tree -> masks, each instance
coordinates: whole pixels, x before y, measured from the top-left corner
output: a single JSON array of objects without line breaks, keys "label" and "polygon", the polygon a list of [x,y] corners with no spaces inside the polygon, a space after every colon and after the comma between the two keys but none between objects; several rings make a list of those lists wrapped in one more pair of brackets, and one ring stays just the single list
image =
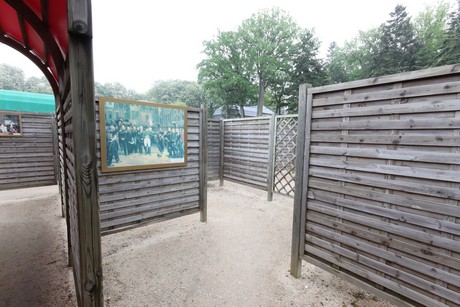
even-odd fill
[{"label": "tree", "polygon": [[288,14],[277,8],[269,10],[263,10],[243,22],[238,31],[241,37],[248,56],[248,62],[254,65],[253,68],[258,85],[258,103],[257,114],[261,117],[264,104],[265,92],[268,86],[279,87],[281,83],[286,82],[285,77],[289,76],[290,65],[292,65],[292,57],[298,36],[299,31],[299,27]]},{"label": "tree", "polygon": [[414,30],[420,44],[416,56],[416,65],[417,69],[427,68],[437,65],[439,58],[442,54],[444,43],[447,39],[447,32],[444,30],[447,28],[448,18],[448,14],[450,9],[450,5],[444,1],[442,1],[436,6],[428,6],[415,18],[414,25]]},{"label": "tree", "polygon": [[[287,106],[290,113],[297,112],[298,106],[298,94],[300,85],[306,83],[310,84],[313,86],[319,86],[326,83],[326,75],[323,62],[318,57],[320,45],[320,41],[315,35],[313,31],[308,29],[302,29],[299,34],[299,38],[292,55],[292,73],[284,79],[289,85],[286,93],[284,97],[284,103],[280,98],[277,102],[277,112],[280,106]],[[273,93],[277,93],[277,90],[272,89]],[[274,96],[279,97],[280,93]]]},{"label": "tree", "polygon": [[0,64],[0,89],[9,90],[20,91],[24,91],[25,76],[23,71],[19,68],[6,64]]},{"label": "tree", "polygon": [[296,110],[297,106],[298,84],[307,80],[316,83],[321,83],[324,78],[322,74],[322,63],[317,57],[319,46],[319,42],[311,30],[303,30],[282,10],[275,8],[270,10],[264,10],[243,21],[236,31],[219,32],[216,39],[204,42],[206,59],[199,64],[199,81],[203,86],[207,96],[214,104],[227,106],[224,110],[236,106],[240,106],[240,112],[244,117],[243,106],[257,102],[258,108],[258,116],[262,114],[263,107],[267,98],[269,104],[273,104],[278,114],[284,106],[291,106],[288,110]]},{"label": "tree", "polygon": [[372,65],[374,69],[372,76],[378,76],[402,72],[409,71],[416,69],[416,55],[419,44],[415,35],[414,29],[411,23],[411,18],[407,15],[406,8],[401,5],[397,5],[392,13],[390,13],[390,19],[386,23],[381,25],[380,29],[382,33],[381,38],[378,43],[377,48],[373,54],[373,61]]},{"label": "tree", "polygon": [[327,80],[329,84],[334,84],[343,82],[347,81],[347,74],[345,70],[345,66],[346,66],[344,54],[341,49],[336,42],[332,42],[329,46],[326,61],[326,68]]},{"label": "tree", "polygon": [[124,86],[118,82],[114,83],[106,83],[102,84],[98,82],[95,82],[95,88],[96,96],[100,96],[114,98],[132,100],[141,100],[145,99],[145,95],[137,93],[137,92],[131,89],[128,89]]},{"label": "tree", "polygon": [[252,66],[247,53],[248,51],[243,46],[241,38],[237,32],[230,31],[228,32],[219,32],[216,39],[204,42],[204,53],[207,57],[197,65],[199,72],[198,77],[199,83],[203,86],[206,96],[210,102],[210,108],[213,112],[218,106],[225,106],[224,111],[229,107],[236,106],[240,106],[240,112],[244,117],[244,110],[243,106],[250,104],[255,98],[256,90],[253,84]]},{"label": "tree", "polygon": [[443,46],[437,59],[438,66],[439,65],[455,64],[459,62],[460,58],[460,0],[456,11],[452,13],[449,17],[448,26],[445,38],[443,42]]},{"label": "tree", "polygon": [[204,97],[204,93],[201,87],[198,83],[193,81],[177,80],[166,80],[161,81],[156,81],[151,89],[146,93],[147,99],[151,100],[155,102],[166,104],[170,104],[185,103],[187,106],[196,108],[201,106],[205,101]]},{"label": "tree", "polygon": [[53,94],[53,92],[48,80],[43,76],[41,77],[36,77],[32,76],[25,81],[24,86],[22,90],[28,92],[38,93],[49,94]]}]

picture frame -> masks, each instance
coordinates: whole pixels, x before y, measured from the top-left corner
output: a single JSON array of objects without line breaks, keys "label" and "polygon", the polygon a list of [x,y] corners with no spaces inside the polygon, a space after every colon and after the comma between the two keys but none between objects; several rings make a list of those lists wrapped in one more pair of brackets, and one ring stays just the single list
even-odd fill
[{"label": "picture frame", "polygon": [[22,121],[21,115],[20,113],[0,111],[0,137],[14,137],[23,136]]},{"label": "picture frame", "polygon": [[187,107],[161,104],[149,102],[99,97],[101,168],[102,172],[114,172],[160,168],[182,167],[187,165]]}]

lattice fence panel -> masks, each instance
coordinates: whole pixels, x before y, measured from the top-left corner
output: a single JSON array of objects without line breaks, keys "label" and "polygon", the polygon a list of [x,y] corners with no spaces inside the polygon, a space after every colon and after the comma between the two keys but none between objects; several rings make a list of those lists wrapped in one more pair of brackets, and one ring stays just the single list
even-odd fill
[{"label": "lattice fence panel", "polygon": [[290,115],[288,116],[277,116],[276,121],[276,131],[274,169],[274,192],[290,196],[294,196],[295,188],[295,171],[296,149],[296,143],[298,120],[298,115]]}]

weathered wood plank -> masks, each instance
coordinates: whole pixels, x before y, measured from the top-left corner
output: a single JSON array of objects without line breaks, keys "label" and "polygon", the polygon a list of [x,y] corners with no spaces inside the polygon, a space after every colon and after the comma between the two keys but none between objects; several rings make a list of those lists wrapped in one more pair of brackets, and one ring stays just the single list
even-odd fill
[{"label": "weathered wood plank", "polygon": [[452,216],[460,218],[460,209],[456,206],[452,206],[435,202],[425,201],[419,198],[384,193],[367,189],[364,185],[360,189],[347,186],[339,186],[335,183],[327,183],[323,181],[319,181],[312,178],[310,181],[310,188],[317,190],[323,190],[326,192],[333,192],[366,199],[388,203],[417,210]]},{"label": "weathered wood plank", "polygon": [[162,200],[175,199],[180,199],[188,196],[197,195],[197,191],[196,186],[186,189],[179,189],[167,192],[160,193],[144,196],[134,197],[123,199],[115,200],[108,202],[101,202],[100,210],[102,212],[120,209],[136,206],[137,207],[142,206],[148,204],[157,203],[161,203]]},{"label": "weathered wood plank", "polygon": [[391,83],[398,82],[410,81],[416,79],[442,77],[450,75],[457,75],[460,71],[460,65],[455,64],[453,65],[449,65],[431,68],[422,70],[407,72],[396,74],[377,77],[354,81],[343,83],[336,84],[317,87],[311,89],[311,94],[324,93],[334,91],[338,91],[348,89],[373,86]]},{"label": "weathered wood plank", "polygon": [[309,169],[309,174],[316,177],[342,181],[355,183],[364,185],[397,190],[400,191],[410,191],[410,193],[438,197],[444,199],[455,199],[460,200],[460,191],[456,189],[438,186],[422,184],[409,181],[394,180],[382,179],[377,177],[352,174],[348,173],[339,173],[326,169],[313,167]]},{"label": "weathered wood plank", "polygon": [[[78,241],[73,241],[80,246],[77,254],[73,253],[73,259],[79,259],[79,269],[76,273],[82,278],[76,281],[80,284],[79,303],[85,306],[100,306],[104,304],[102,288],[102,271],[99,208],[97,185],[96,131],[95,112],[94,103],[95,99],[94,94],[93,60],[91,34],[88,38],[69,33],[69,67],[71,88],[70,93],[72,100],[71,108],[72,112],[72,130],[79,133],[72,134],[74,161],[73,165],[75,178],[75,185],[73,190],[75,199],[74,206],[78,213],[74,223],[78,224]],[[91,20],[90,0],[86,1],[78,1],[78,6],[71,5],[69,8],[68,21],[74,21],[75,14],[77,8],[88,7],[88,20]],[[92,32],[92,25],[88,24],[88,33]],[[74,23],[67,28],[71,32]],[[66,132],[69,125],[65,125]],[[72,1],[68,3],[77,3]]]},{"label": "weathered wood plank", "polygon": [[[431,306],[447,306],[438,301],[431,299],[416,291],[412,290],[403,284],[400,280],[408,280],[412,283],[416,282],[420,286],[426,286],[426,284],[420,279],[390,267],[357,253],[348,250],[337,245],[331,244],[323,240],[309,236],[308,235],[306,240],[314,242],[314,244],[332,252],[338,253],[346,258],[339,259],[339,263],[348,269],[353,269],[353,272],[369,278],[390,289],[400,290],[403,289],[406,296],[417,301],[417,302],[425,304],[434,304]],[[397,276],[399,281],[390,283],[390,279],[382,277],[370,272],[365,269],[347,265],[353,263],[359,263],[369,267],[376,267],[382,269],[387,274]],[[324,253],[319,253],[315,247],[306,246],[306,251],[319,255],[324,258],[330,258]],[[433,287],[432,291],[446,293],[453,297],[451,291],[441,287]],[[352,261],[346,259],[351,259]],[[367,274],[363,272],[368,272]]]},{"label": "weathered wood plank", "polygon": [[403,114],[426,113],[431,113],[453,111],[458,111],[460,108],[460,103],[456,100],[433,100],[431,101],[414,102],[405,104],[386,105],[367,107],[357,107],[345,109],[321,110],[313,110],[312,115],[314,119],[325,118],[350,117],[358,116],[381,115]]},{"label": "weathered wood plank", "polygon": [[194,201],[196,202],[190,204],[184,203],[180,205],[169,208],[158,210],[156,211],[143,213],[139,215],[126,217],[120,219],[116,219],[102,222],[100,227],[103,229],[111,227],[118,226],[129,223],[139,221],[146,221],[144,220],[160,217],[168,214],[175,213],[185,210],[198,209],[199,207],[198,201]]},{"label": "weathered wood plank", "polygon": [[[358,227],[357,224],[352,225],[348,222],[347,224],[341,223],[337,223],[335,220],[324,215],[311,212],[308,216],[307,223],[322,225],[331,229],[335,229],[343,233],[377,244],[385,246],[388,248],[418,257],[434,263],[442,263],[454,269],[460,270],[460,262],[456,258],[449,256],[437,251],[437,249],[431,245],[427,244],[423,244],[417,241],[413,240],[411,242],[402,238],[398,240],[398,236],[378,234],[377,230],[369,231],[370,227],[364,226]],[[313,228],[308,225],[307,230],[314,232]]]},{"label": "weathered wood plank", "polygon": [[349,103],[365,102],[381,100],[398,99],[424,96],[422,97],[447,94],[452,93],[456,93],[460,91],[460,82],[455,81],[453,82],[448,82],[429,84],[422,86],[416,86],[383,90],[375,92],[369,92],[353,94],[345,96],[337,96],[320,98],[314,99],[314,106],[321,106],[342,104]]},{"label": "weathered wood plank", "polygon": [[428,118],[424,119],[410,119],[388,120],[372,120],[341,122],[324,122],[320,121],[312,124],[312,129],[316,131],[327,130],[388,130],[393,129],[416,130],[428,130],[460,128],[460,119],[451,118],[443,119],[435,119]]},{"label": "weathered wood plank", "polygon": [[[336,243],[329,245],[341,250],[342,253],[346,253],[346,249],[339,248],[337,243],[342,243],[355,249],[364,252],[375,255],[378,255],[382,258],[393,263],[397,264],[433,278],[441,280],[447,283],[458,287],[460,283],[460,279],[455,275],[443,270],[433,270],[431,266],[415,260],[400,253],[381,249],[362,240],[357,240],[352,237],[346,236],[316,225],[309,225],[309,230],[312,230],[312,233],[316,234],[334,241]],[[430,287],[428,282],[418,279],[413,274],[411,277],[413,282],[417,280],[417,286]],[[390,267],[380,267],[374,263],[372,263],[372,267],[379,269],[383,269],[387,275],[390,271]],[[313,241],[318,242],[316,238],[307,231],[306,237],[307,241]],[[451,300],[454,296],[452,291],[442,293],[445,295],[447,294]],[[359,258],[364,257],[361,253]],[[460,299],[459,295],[455,295],[459,299]],[[434,286],[431,290],[435,290]]]},{"label": "weathered wood plank", "polygon": [[165,209],[169,207],[185,203],[194,202],[198,202],[199,198],[198,194],[187,196],[182,195],[178,198],[166,199],[162,199],[160,203],[145,204],[140,207],[132,207],[120,209],[114,211],[108,212],[101,212],[100,216],[103,223],[104,220],[127,216],[141,213],[143,214],[155,210],[160,210]]},{"label": "weathered wood plank", "polygon": [[451,182],[460,182],[460,177],[457,171],[432,169],[417,167],[396,166],[384,164],[358,164],[346,161],[327,159],[310,158],[310,164],[316,166],[333,168],[347,170],[352,170],[377,174],[386,174],[428,179]]},{"label": "weathered wood plank", "polygon": [[355,223],[364,225],[390,233],[404,237],[410,238],[412,240],[418,241],[438,247],[458,252],[460,252],[460,246],[455,241],[439,236],[407,227],[374,219],[363,219],[362,215],[339,210],[332,209],[313,201],[308,201],[307,205],[307,209],[315,212],[350,221]]},{"label": "weathered wood plank", "polygon": [[434,146],[448,147],[457,146],[460,142],[460,136],[446,136],[406,135],[386,135],[382,134],[366,135],[342,135],[311,133],[312,142],[337,143],[366,144],[404,145]]},{"label": "weathered wood plank", "polygon": [[404,211],[394,210],[390,208],[380,207],[372,205],[369,205],[363,202],[345,199],[321,193],[311,192],[313,199],[358,211],[364,212],[373,215],[380,217],[384,217],[389,219],[419,226],[426,228],[444,232],[453,234],[460,235],[460,227],[455,223],[447,221],[441,221],[420,215],[409,213]]},{"label": "weathered wood plank", "polygon": [[319,154],[343,156],[353,157],[372,158],[390,160],[396,160],[433,163],[446,164],[451,164],[460,165],[460,157],[458,154],[422,151],[415,151],[398,149],[398,150],[375,149],[359,148],[347,148],[324,146],[311,146],[311,153]]}]

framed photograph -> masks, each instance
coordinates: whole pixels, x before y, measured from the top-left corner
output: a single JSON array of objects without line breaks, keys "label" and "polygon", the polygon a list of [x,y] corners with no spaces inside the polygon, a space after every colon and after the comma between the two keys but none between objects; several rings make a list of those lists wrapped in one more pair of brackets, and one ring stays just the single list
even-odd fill
[{"label": "framed photograph", "polygon": [[22,136],[22,127],[21,114],[16,113],[2,112],[0,110],[0,137],[11,137]]},{"label": "framed photograph", "polygon": [[173,105],[166,105],[147,102],[124,100],[112,98],[100,97],[99,101],[101,154],[102,172],[110,172],[186,166],[187,162],[187,108]]}]

